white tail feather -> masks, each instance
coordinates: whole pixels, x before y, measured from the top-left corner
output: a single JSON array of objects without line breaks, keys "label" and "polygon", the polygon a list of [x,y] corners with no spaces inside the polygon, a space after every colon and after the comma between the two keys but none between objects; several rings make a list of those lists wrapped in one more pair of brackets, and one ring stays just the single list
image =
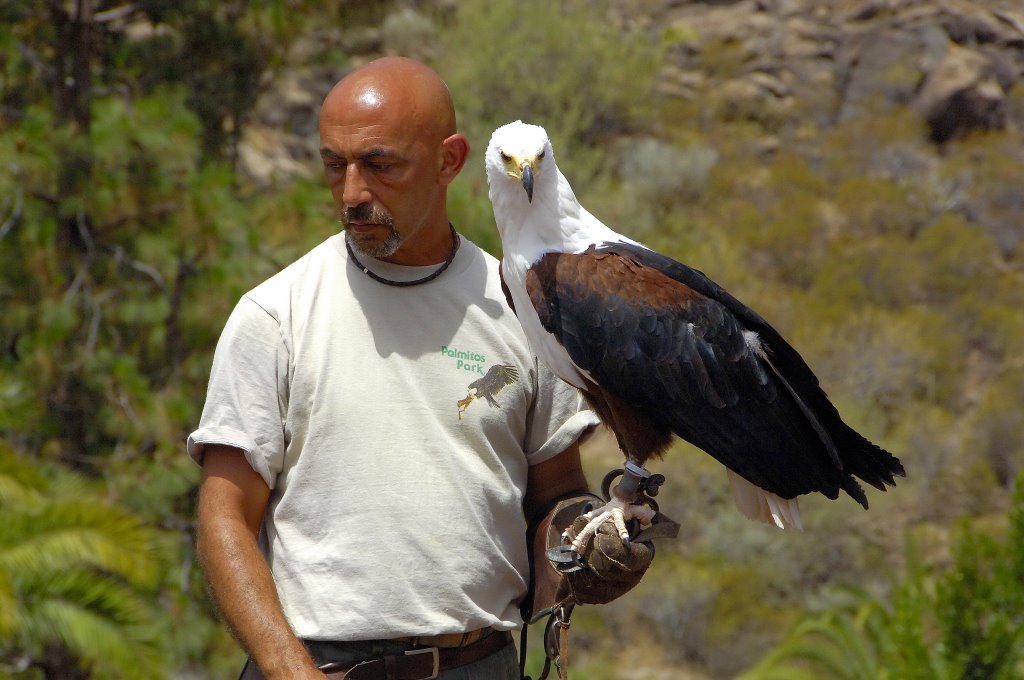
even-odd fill
[{"label": "white tail feather", "polygon": [[773,524],[781,529],[792,528],[803,530],[799,508],[798,499],[785,499],[775,494],[758,487],[730,470],[727,470],[728,476],[733,493],[734,499],[741,512],[748,518],[768,524]]}]

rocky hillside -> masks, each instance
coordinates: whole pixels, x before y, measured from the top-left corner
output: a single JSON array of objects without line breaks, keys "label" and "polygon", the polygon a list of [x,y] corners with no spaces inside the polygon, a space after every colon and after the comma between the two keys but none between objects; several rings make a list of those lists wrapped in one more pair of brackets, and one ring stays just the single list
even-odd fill
[{"label": "rocky hillside", "polygon": [[[877,176],[935,176],[945,143],[977,130],[1024,129],[1024,2],[1016,0],[800,0],[615,0],[613,21],[644,32],[666,47],[657,90],[664,100],[698,108],[702,115],[721,121],[748,121],[763,131],[755,146],[766,154],[785,147],[811,158],[817,153],[820,132],[852,119],[904,110],[926,123],[932,149],[895,149],[870,170]],[[356,24],[318,27],[297,43],[288,64],[267,81],[237,149],[240,170],[258,183],[317,173],[316,118],[320,98],[351,64],[391,52],[431,59],[436,56],[439,36],[455,5],[447,0],[427,0],[417,3],[375,3]],[[1024,211],[1024,193],[1009,182],[966,198],[954,184],[942,188],[954,210],[985,229],[1009,257],[1024,239],[1019,217]],[[1009,151],[1021,160],[1021,185],[1024,181],[1024,149]],[[339,47],[350,61],[346,65],[336,58]],[[693,121],[679,119],[679,125],[693,125]]]},{"label": "rocky hillside", "polygon": [[[931,140],[938,146],[972,131],[1024,126],[1024,4],[1017,0],[713,0],[619,0],[617,21],[648,32],[668,46],[658,89],[662,97],[700,103],[709,115],[727,119],[750,119],[766,129],[761,145],[767,151],[797,141],[810,124],[823,130],[852,117],[908,107],[927,122]],[[428,57],[444,16],[451,11],[451,2],[432,0],[377,13],[383,17],[377,24],[325,29],[309,36],[293,54],[294,67],[281,70],[266,86],[238,152],[242,169],[261,183],[314,170],[316,111],[321,96],[344,71],[344,65],[325,65],[322,54],[339,45],[357,60],[396,52]],[[1007,251],[1015,248],[1022,235],[1003,229],[1000,238]],[[1024,210],[1024,197],[1006,196],[1001,199]]]},{"label": "rocky hillside", "polygon": [[[671,97],[709,96],[712,104],[740,115],[809,119],[824,127],[873,107],[879,111],[910,105],[927,120],[933,141],[941,143],[975,129],[1000,129],[1024,121],[1020,93],[1014,106],[1010,94],[1024,74],[1024,4],[1007,0],[852,0],[822,3],[811,0],[743,0],[736,2],[667,2],[656,12],[640,20],[652,26],[668,26],[668,33],[678,38],[668,57],[662,91]],[[742,66],[742,75],[719,81],[706,66],[716,53]]]}]

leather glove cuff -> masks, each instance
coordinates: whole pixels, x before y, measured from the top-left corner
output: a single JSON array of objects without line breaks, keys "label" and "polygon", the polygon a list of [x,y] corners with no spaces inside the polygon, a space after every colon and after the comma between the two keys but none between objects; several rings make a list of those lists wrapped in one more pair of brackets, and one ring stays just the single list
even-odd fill
[{"label": "leather glove cuff", "polygon": [[551,507],[545,515],[531,527],[528,533],[532,576],[530,591],[521,608],[524,620],[529,623],[536,621],[549,613],[554,606],[562,602],[568,593],[564,575],[546,557],[547,550],[562,545],[562,533],[582,514],[605,503],[601,498],[588,492],[580,492],[561,499]]}]

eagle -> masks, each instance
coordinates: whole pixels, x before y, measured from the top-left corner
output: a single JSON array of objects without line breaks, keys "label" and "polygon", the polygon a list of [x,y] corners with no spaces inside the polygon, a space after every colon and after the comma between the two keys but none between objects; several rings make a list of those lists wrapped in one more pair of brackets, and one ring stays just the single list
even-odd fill
[{"label": "eagle", "polygon": [[499,392],[507,386],[516,383],[519,379],[518,369],[514,365],[508,364],[497,364],[492,366],[483,377],[471,382],[468,386],[469,391],[466,397],[457,402],[460,419],[474,399],[482,396],[491,408],[501,408],[495,398]]},{"label": "eagle", "polygon": [[494,397],[506,386],[511,385],[519,380],[518,369],[513,365],[498,364],[491,367],[483,377],[474,381],[468,385],[471,394],[484,397],[491,408],[500,407]]},{"label": "eagle", "polygon": [[[544,128],[517,121],[495,129],[484,157],[490,198],[503,249],[500,271],[503,289],[535,353],[557,376],[581,390],[593,410],[613,433],[626,461],[625,470],[643,479],[648,459],[661,456],[678,435],[724,464],[737,506],[748,517],[785,528],[802,528],[797,497],[816,491],[833,500],[843,491],[866,509],[869,501],[858,479],[883,491],[906,473],[899,459],[847,426],[803,358],[765,319],[702,273],[612,230],[584,208],[556,164],[552,144]],[[607,505],[588,514],[589,524],[572,545],[579,551],[602,522],[612,520],[626,541],[625,519],[649,521],[653,514],[636,487],[619,483]]]}]

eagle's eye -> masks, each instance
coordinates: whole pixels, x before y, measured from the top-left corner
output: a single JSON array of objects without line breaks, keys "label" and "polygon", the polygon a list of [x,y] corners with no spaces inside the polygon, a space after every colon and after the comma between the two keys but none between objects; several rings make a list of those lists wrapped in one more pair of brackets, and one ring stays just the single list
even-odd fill
[{"label": "eagle's eye", "polygon": [[539,161],[540,160],[544,158],[546,154],[546,149],[542,149],[538,155],[537,157]]},{"label": "eagle's eye", "polygon": [[511,161],[511,156],[503,151],[500,151],[500,156],[503,161],[503,162],[507,163]]}]

